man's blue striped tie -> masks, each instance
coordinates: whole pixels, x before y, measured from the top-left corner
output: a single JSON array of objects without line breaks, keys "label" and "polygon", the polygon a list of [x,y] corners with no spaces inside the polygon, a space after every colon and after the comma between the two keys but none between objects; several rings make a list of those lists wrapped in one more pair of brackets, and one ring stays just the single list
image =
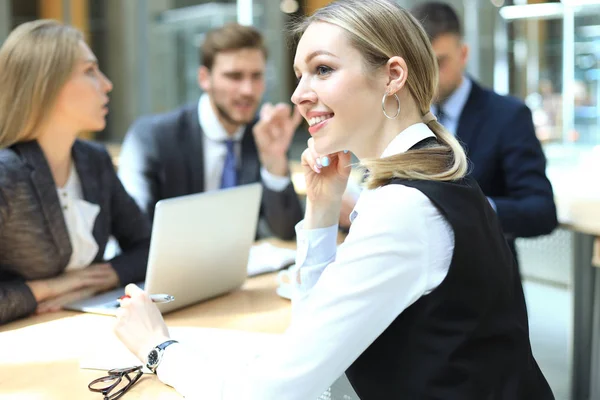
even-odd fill
[{"label": "man's blue striped tie", "polygon": [[224,165],[221,181],[221,189],[233,187],[237,186],[237,171],[236,167],[235,142],[232,140],[226,140],[225,143],[227,148],[227,152]]}]

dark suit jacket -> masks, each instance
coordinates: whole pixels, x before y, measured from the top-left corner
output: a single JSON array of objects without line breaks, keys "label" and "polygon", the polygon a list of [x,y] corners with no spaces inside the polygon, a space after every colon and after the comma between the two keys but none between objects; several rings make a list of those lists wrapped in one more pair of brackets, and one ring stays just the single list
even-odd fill
[{"label": "dark suit jacket", "polygon": [[502,227],[514,252],[514,237],[529,237],[548,234],[558,225],[552,187],[545,174],[546,160],[539,141],[536,136],[530,110],[523,102],[512,97],[502,96],[481,87],[474,81],[471,92],[461,114],[457,130],[457,136],[465,145],[468,157],[472,163],[472,174],[485,194],[495,202]]},{"label": "dark suit jacket", "polygon": [[[127,190],[152,220],[156,203],[160,200],[204,191],[203,134],[199,121],[196,103],[176,109],[166,114],[143,117],[133,124],[124,140],[119,161],[119,176]],[[261,209],[261,215],[266,221],[272,233],[283,239],[292,239],[295,235],[294,225],[302,219],[303,215],[299,201],[292,183],[283,192],[277,192],[270,190],[263,185],[263,195]],[[252,132],[253,123],[246,128],[241,145],[241,166],[238,177],[238,184],[261,182],[258,153]]]},{"label": "dark suit jacket", "polygon": [[[16,144],[10,148],[0,150],[0,324],[31,314],[36,310],[37,302],[24,281],[51,278],[62,273],[70,260],[72,249],[55,183],[45,157],[36,141]],[[108,239],[112,235],[118,240],[122,254],[110,260],[122,284],[141,281],[145,277],[150,237],[150,227],[147,219],[123,188],[115,172],[109,154],[99,145],[82,141],[76,141],[71,152],[81,182],[84,199],[101,207],[92,232],[99,247],[94,263],[104,261],[103,256]]]}]

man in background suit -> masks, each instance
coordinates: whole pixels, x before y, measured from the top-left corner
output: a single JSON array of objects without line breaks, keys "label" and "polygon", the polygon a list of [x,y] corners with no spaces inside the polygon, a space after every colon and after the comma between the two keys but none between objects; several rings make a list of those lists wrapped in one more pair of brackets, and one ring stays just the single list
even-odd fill
[{"label": "man in background suit", "polygon": [[254,28],[237,24],[228,24],[208,33],[201,49],[202,63],[198,71],[198,82],[204,93],[198,101],[165,114],[142,117],[131,126],[124,141],[119,162],[119,175],[126,189],[144,211],[153,219],[155,205],[158,200],[256,182],[264,183],[261,216],[268,225],[270,232],[284,239],[294,238],[294,225],[302,219],[302,210],[289,175],[287,152],[293,135],[302,118],[296,109],[292,115],[290,106],[283,104],[262,106],[258,120],[256,113],[265,89],[266,48],[261,34]]},{"label": "man in background suit", "polygon": [[531,237],[550,233],[558,225],[552,187],[545,173],[546,161],[540,144],[535,134],[531,112],[525,104],[516,98],[501,95],[482,87],[470,77],[465,76],[469,47],[463,42],[461,25],[456,13],[449,5],[439,2],[429,2],[418,5],[411,12],[422,24],[430,39],[439,64],[439,78],[436,104],[432,110],[440,122],[462,142],[472,163],[472,174],[496,211],[512,251],[516,255],[514,239],[518,237]]}]

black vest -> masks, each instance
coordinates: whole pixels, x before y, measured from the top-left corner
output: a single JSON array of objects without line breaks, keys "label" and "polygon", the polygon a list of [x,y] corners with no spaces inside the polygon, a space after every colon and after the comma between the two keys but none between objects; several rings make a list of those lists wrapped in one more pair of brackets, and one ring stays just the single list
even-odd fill
[{"label": "black vest", "polygon": [[417,189],[427,196],[452,226],[455,237],[454,252],[448,273],[441,285],[427,295],[423,296],[398,316],[391,324],[345,372],[360,400],[398,399],[415,400],[548,400],[554,397],[531,352],[526,308],[523,291],[517,267],[505,240],[497,217],[476,182],[469,177],[456,182],[413,181],[396,179],[390,184],[400,184]]}]

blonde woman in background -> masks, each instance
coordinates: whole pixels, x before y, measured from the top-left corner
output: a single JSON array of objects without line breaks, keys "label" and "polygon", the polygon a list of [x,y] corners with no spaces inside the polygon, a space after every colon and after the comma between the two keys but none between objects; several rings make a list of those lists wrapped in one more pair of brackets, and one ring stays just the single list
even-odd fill
[{"label": "blonde woman in background", "polygon": [[[311,137],[302,158],[307,184],[306,218],[298,224],[296,284],[291,325],[281,339],[250,360],[213,360],[189,353],[185,344],[173,342],[157,309],[142,290],[130,284],[126,291],[132,298],[124,300],[114,329],[123,342],[165,382],[189,397],[207,399],[299,400],[316,399],[344,372],[360,399],[552,400],[553,396],[531,353],[525,304],[519,275],[493,209],[467,171],[467,160],[460,145],[429,112],[437,80],[436,60],[424,30],[409,13],[390,0],[340,0],[322,8],[299,26],[300,39],[293,66],[299,82],[292,99],[310,126]],[[367,189],[361,194],[352,216],[353,222],[345,242],[336,250],[336,234],[342,196],[348,180],[350,155],[346,150],[353,152],[368,171]]]},{"label": "blonde woman in background", "polygon": [[[118,181],[109,154],[99,145],[77,139],[79,132],[104,130],[111,83],[99,70],[97,61],[78,30],[51,20],[40,20],[19,25],[9,36],[0,49],[0,324],[32,314],[59,310],[65,304],[123,284],[144,280],[150,235],[149,223]],[[103,255],[109,235],[116,236],[123,253],[110,260],[104,260]]]}]

